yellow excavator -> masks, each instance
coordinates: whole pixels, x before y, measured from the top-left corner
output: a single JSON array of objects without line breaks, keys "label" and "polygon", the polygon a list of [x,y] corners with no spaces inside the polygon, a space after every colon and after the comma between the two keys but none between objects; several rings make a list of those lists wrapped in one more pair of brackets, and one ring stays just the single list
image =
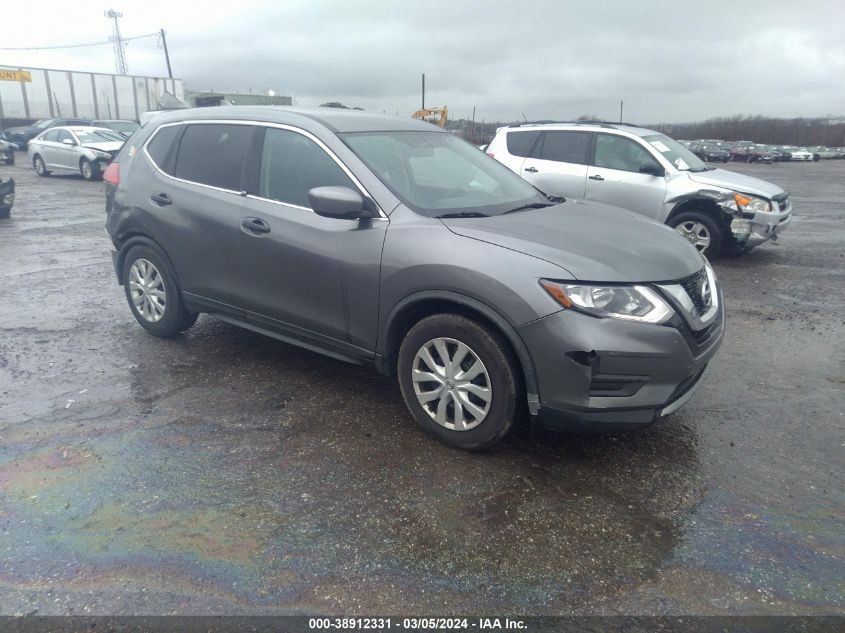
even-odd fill
[{"label": "yellow excavator", "polygon": [[423,120],[436,125],[441,128],[445,128],[448,117],[448,109],[444,104],[444,106],[420,109],[411,115],[411,118]]}]

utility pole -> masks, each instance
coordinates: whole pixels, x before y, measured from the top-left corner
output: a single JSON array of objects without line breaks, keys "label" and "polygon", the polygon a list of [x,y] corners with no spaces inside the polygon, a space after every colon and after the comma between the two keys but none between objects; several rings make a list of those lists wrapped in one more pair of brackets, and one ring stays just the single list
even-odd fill
[{"label": "utility pole", "polygon": [[163,27],[160,31],[160,35],[165,55],[167,66],[168,74],[169,78],[173,78],[167,45],[166,38],[166,33]]},{"label": "utility pole", "polygon": [[421,108],[425,110],[425,73],[422,73],[422,103]]},{"label": "utility pole", "polygon": [[104,12],[105,16],[113,21],[113,35],[109,38],[114,44],[115,65],[118,73],[124,75],[128,73],[125,51],[125,45],[121,36],[119,28],[118,19],[124,15],[110,8],[109,10]]}]

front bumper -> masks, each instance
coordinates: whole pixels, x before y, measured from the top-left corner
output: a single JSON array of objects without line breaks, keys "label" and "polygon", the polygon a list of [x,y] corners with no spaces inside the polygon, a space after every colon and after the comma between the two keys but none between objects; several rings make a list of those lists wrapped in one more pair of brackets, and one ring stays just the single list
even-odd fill
[{"label": "front bumper", "polygon": [[793,208],[790,200],[786,209],[782,211],[774,212],[757,212],[751,222],[751,232],[744,244],[746,248],[752,248],[773,239],[776,240],[780,233],[788,227],[792,220]]},{"label": "front bumper", "polygon": [[724,304],[720,297],[719,312],[713,324],[696,334],[677,316],[672,325],[652,325],[591,317],[571,310],[564,310],[520,327],[519,332],[532,355],[540,392],[540,419],[545,425],[568,430],[591,431],[627,430],[646,425],[677,410],[689,400],[702,383],[707,365],[720,346],[725,331]]}]

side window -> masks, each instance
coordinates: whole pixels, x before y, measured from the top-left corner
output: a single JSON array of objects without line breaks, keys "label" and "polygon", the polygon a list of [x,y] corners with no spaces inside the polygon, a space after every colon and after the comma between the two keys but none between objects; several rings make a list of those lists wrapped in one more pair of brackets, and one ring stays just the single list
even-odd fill
[{"label": "side window", "polygon": [[519,132],[510,132],[506,133],[506,137],[508,152],[512,155],[522,157],[528,157],[535,143],[540,135],[540,131],[521,131]]},{"label": "side window", "polygon": [[174,175],[175,149],[174,142],[183,128],[179,125],[175,125],[160,128],[155,134],[148,144],[146,149],[151,159],[161,170],[170,175]]},{"label": "side window", "polygon": [[66,130],[57,130],[57,140],[60,144],[66,140],[70,140],[75,144],[76,142],[71,134]]},{"label": "side window", "polygon": [[606,134],[597,135],[594,166],[625,171],[638,172],[642,163],[646,162],[658,165],[657,161],[641,146],[628,138]]},{"label": "side window", "polygon": [[58,138],[59,130],[49,130],[42,135],[42,140],[52,142],[58,142]]},{"label": "side window", "polygon": [[240,191],[242,174],[250,140],[254,127],[249,125],[225,124],[189,124],[182,135],[175,164],[174,176],[191,182],[208,185],[232,191]]},{"label": "side window", "polygon": [[551,131],[544,134],[540,159],[577,164],[586,164],[591,134],[587,132]]},{"label": "side window", "polygon": [[324,186],[345,186],[357,190],[356,186],[332,158],[312,140],[301,134],[287,130],[275,128],[266,128],[261,159],[258,196],[304,207],[311,208],[307,193],[312,188]]}]

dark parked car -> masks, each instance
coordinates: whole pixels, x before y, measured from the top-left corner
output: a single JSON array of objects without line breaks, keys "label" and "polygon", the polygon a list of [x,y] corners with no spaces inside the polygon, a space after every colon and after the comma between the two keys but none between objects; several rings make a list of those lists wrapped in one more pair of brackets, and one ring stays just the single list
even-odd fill
[{"label": "dark parked car", "polygon": [[792,160],[792,152],[784,146],[771,146],[770,149],[773,154],[775,162],[787,162]]},{"label": "dark parked car", "polygon": [[731,159],[731,154],[729,150],[721,146],[709,144],[693,143],[689,149],[697,156],[703,160],[709,162],[721,162],[728,163]]},{"label": "dark parked car", "polygon": [[91,125],[91,121],[86,119],[42,119],[29,126],[20,126],[8,128],[5,130],[8,140],[17,144],[21,150],[26,150],[28,146],[29,141],[43,132],[48,129],[59,126],[84,126]]},{"label": "dark parked car", "polygon": [[0,218],[8,218],[10,215],[11,209],[14,203],[15,195],[15,181],[11,178],[4,180],[0,177]]},{"label": "dark parked car", "polygon": [[504,166],[452,134],[424,122],[335,109],[277,109],[238,106],[161,113],[137,133],[106,170],[106,230],[113,241],[115,269],[134,319],[154,336],[173,336],[191,327],[200,312],[213,313],[225,321],[343,360],[395,375],[408,408],[423,430],[454,446],[475,450],[495,444],[511,429],[522,408],[541,419],[582,429],[641,427],[675,411],[690,398],[723,337],[724,305],[713,270],[692,244],[674,230],[637,215],[595,202],[565,202],[547,197]]},{"label": "dark parked car", "polygon": [[123,120],[100,119],[92,121],[92,125],[96,127],[110,129],[117,132],[126,138],[129,138],[134,132],[140,128],[140,124],[133,120]]}]

